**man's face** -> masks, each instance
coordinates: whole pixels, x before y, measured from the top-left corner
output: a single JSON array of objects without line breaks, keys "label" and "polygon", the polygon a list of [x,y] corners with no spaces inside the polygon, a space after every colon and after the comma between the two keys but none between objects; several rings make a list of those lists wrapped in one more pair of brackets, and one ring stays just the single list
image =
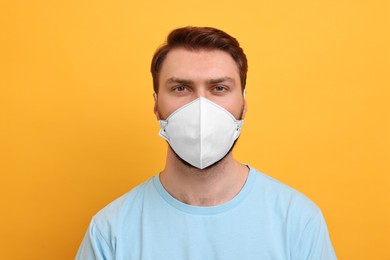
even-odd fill
[{"label": "man's face", "polygon": [[218,50],[199,50],[193,51],[182,48],[178,48],[170,51],[164,61],[160,72],[159,83],[159,88],[156,99],[154,111],[158,120],[165,119],[174,111],[199,97],[204,97],[221,106],[231,113],[237,119],[244,119],[246,111],[246,103],[244,98],[242,92],[238,67],[233,59],[228,53]]}]

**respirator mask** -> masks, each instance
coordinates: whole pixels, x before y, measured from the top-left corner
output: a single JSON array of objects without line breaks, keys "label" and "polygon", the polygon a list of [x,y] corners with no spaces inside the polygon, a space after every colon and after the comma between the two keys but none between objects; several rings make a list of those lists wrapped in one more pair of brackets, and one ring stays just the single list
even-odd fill
[{"label": "respirator mask", "polygon": [[167,141],[172,149],[180,158],[197,168],[203,169],[222,159],[229,151],[240,134],[243,120],[236,120],[232,114],[222,107],[203,97],[200,97],[195,100],[181,107],[175,111],[165,120],[159,120],[160,128],[159,135]]}]

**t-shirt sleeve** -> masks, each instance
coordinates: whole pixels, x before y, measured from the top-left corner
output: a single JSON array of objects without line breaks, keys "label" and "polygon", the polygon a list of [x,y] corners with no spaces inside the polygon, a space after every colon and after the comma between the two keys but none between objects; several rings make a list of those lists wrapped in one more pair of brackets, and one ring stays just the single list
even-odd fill
[{"label": "t-shirt sleeve", "polygon": [[108,260],[113,259],[113,252],[112,248],[108,242],[99,229],[94,220],[92,220],[76,256],[76,260]]},{"label": "t-shirt sleeve", "polygon": [[307,260],[330,260],[337,259],[333,248],[330,239],[326,224],[321,211],[318,211],[318,213],[308,221],[302,232],[300,237],[297,242],[293,255],[292,259]]}]

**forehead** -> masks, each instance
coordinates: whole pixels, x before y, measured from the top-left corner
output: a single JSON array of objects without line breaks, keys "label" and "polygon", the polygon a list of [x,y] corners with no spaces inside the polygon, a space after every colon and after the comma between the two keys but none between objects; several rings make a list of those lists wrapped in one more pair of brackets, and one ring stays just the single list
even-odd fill
[{"label": "forehead", "polygon": [[205,78],[210,79],[214,78],[229,77],[235,79],[239,79],[239,70],[237,65],[229,53],[219,50],[190,50],[182,48],[177,48],[169,51],[162,65],[160,73],[160,82],[172,77],[178,77],[192,79],[201,79]]}]

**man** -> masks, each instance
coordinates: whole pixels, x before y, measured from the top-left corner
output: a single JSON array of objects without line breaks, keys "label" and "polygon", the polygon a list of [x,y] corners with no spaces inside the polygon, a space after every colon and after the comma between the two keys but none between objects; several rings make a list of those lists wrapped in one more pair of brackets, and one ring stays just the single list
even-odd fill
[{"label": "man", "polygon": [[159,135],[169,142],[165,168],[161,173],[108,205],[93,218],[76,258],[81,259],[129,259],[188,260],[219,259],[223,260],[282,259],[336,259],[321,211],[305,196],[246,165],[240,163],[233,158],[232,149],[239,135],[247,107],[244,95],[247,69],[246,56],[236,40],[224,32],[213,28],[203,27],[186,27],[174,30],[168,37],[167,43],[158,49],[153,58],[151,68],[153,78],[155,104],[154,111],[161,128]]}]

